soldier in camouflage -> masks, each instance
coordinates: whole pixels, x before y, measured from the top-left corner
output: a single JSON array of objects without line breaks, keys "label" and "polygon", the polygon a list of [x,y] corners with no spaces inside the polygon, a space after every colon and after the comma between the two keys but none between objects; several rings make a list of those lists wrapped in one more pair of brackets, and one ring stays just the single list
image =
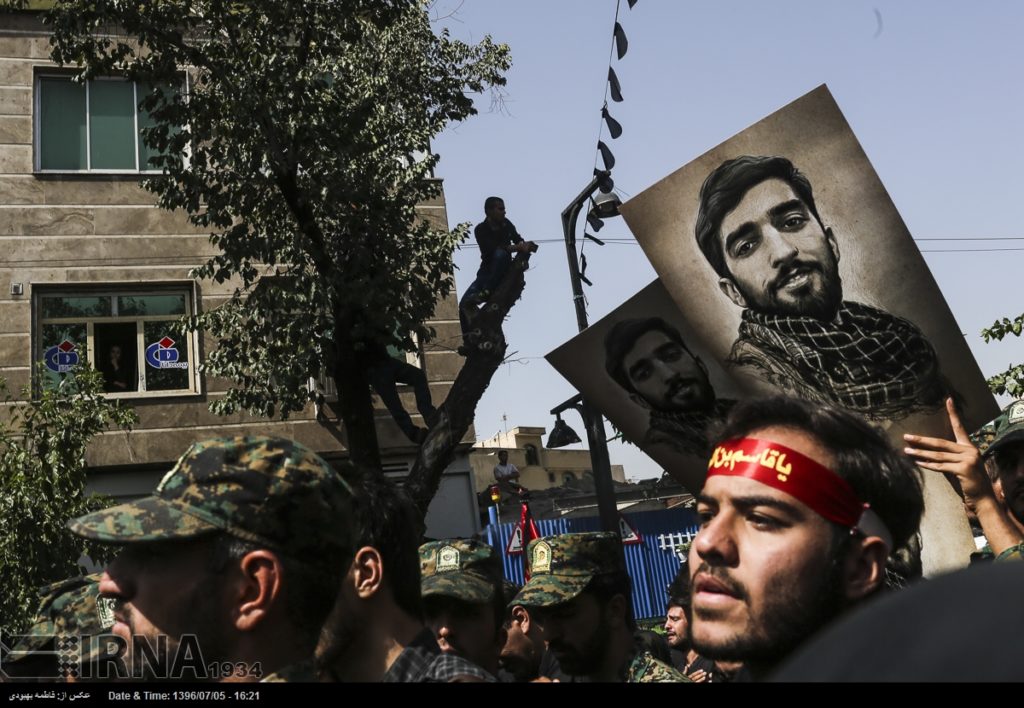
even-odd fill
[{"label": "soldier in camouflage", "polygon": [[[913,435],[904,435],[908,445],[907,452],[922,469],[955,475],[960,484],[966,508],[974,513],[988,542],[985,555],[999,560],[1024,558],[1024,463],[1024,400],[1008,405],[997,418],[972,435],[967,434],[950,399],[947,408],[955,440],[951,441],[945,439]],[[986,467],[993,473],[987,474]]]},{"label": "soldier in camouflage", "polygon": [[500,652],[505,643],[506,633],[503,626],[504,602],[502,591],[503,572],[499,556],[490,545],[475,539],[446,539],[425,544],[419,547],[422,598],[427,626],[433,630],[442,651],[460,656],[481,667],[492,675],[498,674]]},{"label": "soldier in camouflage", "polygon": [[40,589],[41,600],[37,614],[27,633],[21,637],[4,657],[0,669],[7,678],[14,680],[78,681],[87,680],[114,680],[127,676],[121,657],[124,648],[123,640],[109,633],[114,623],[113,602],[100,596],[98,591],[99,575],[71,577]]},{"label": "soldier in camouflage", "polygon": [[685,677],[670,666],[656,659],[638,645],[634,637],[636,629],[630,600],[631,582],[624,568],[620,539],[615,533],[566,534],[531,541],[526,549],[531,577],[514,600],[514,604],[526,606],[543,629],[548,647],[555,655],[563,672],[572,675],[573,680],[608,682],[686,682]]},{"label": "soldier in camouflage", "polygon": [[160,482],[152,496],[75,518],[69,528],[80,536],[123,547],[99,580],[100,594],[115,600],[113,633],[128,642],[126,661],[133,677],[196,680],[312,680],[312,656],[320,628],[333,603],[342,572],[352,557],[351,489],[322,458],[292,440],[264,437],[218,438],[194,444]]}]

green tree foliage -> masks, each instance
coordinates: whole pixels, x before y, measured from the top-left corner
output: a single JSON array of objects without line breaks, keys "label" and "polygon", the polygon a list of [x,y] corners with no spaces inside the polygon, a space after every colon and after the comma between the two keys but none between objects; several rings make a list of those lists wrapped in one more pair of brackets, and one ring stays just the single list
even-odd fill
[{"label": "green tree foliage", "polygon": [[[1007,394],[1015,398],[1024,397],[1024,364],[1019,364],[1010,367],[1005,371],[988,379],[988,383],[992,391],[997,394]],[[986,342],[1001,340],[1010,335],[1020,337],[1024,328],[1024,315],[1021,315],[1012,320],[1004,318],[993,323],[991,327],[983,329],[981,334]]]},{"label": "green tree foliage", "polygon": [[232,380],[234,387],[211,407],[220,414],[242,409],[261,415],[286,417],[309,403],[308,378],[323,372],[333,373],[339,392],[339,410],[354,463],[380,464],[369,389],[358,355],[368,340],[412,348],[411,331],[428,338],[422,323],[432,315],[435,301],[453,291],[453,248],[467,236],[465,224],[452,231],[418,216],[415,206],[440,194],[440,185],[432,176],[439,157],[430,151],[430,139],[448,125],[476,113],[471,95],[502,85],[510,62],[508,48],[486,37],[473,46],[432,31],[424,2],[417,0],[261,0],[245,3],[185,0],[68,0],[57,2],[47,21],[52,25],[55,61],[80,67],[82,79],[116,72],[153,87],[140,104],[154,119],[143,135],[164,175],[146,182],[162,208],[184,210],[193,225],[208,231],[219,253],[193,274],[200,279],[239,283],[231,300],[196,317],[191,326],[212,332],[219,344],[205,359],[205,372]]},{"label": "green tree foliage", "polygon": [[44,389],[35,401],[26,389],[19,401],[14,401],[0,378],[0,393],[6,401],[0,423],[0,517],[3,523],[0,545],[0,632],[16,632],[26,628],[38,601],[36,593],[41,586],[79,573],[76,560],[84,553],[101,562],[106,556],[105,547],[85,542],[69,533],[65,525],[70,519],[108,505],[99,497],[85,495],[86,447],[95,435],[109,429],[129,430],[136,420],[134,410],[103,396],[103,376],[93,369],[83,369],[57,387]]}]

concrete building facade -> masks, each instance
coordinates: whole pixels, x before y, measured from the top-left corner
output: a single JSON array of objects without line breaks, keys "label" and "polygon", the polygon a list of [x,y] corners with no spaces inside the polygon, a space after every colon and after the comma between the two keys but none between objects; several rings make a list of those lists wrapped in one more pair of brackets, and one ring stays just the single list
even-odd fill
[{"label": "concrete building facade", "polygon": [[[538,490],[564,486],[593,475],[589,450],[569,449],[551,449],[544,447],[543,438],[547,430],[542,427],[524,427],[520,426],[477,443],[470,454],[470,459],[477,489],[482,490],[495,482],[493,470],[498,461],[498,451],[503,450],[509,451],[509,459],[520,471],[520,484],[531,490]],[[611,465],[612,477],[614,481],[626,483],[623,465]]]},{"label": "concrete building facade", "polygon": [[[229,382],[202,374],[197,365],[214,343],[200,335],[180,335],[172,325],[182,316],[210,309],[227,299],[235,286],[189,279],[188,272],[216,252],[205,234],[190,226],[182,215],[158,209],[154,196],[140,186],[145,147],[138,144],[138,116],[131,82],[115,79],[76,84],[49,60],[49,37],[38,12],[0,14],[0,238],[5,256],[0,262],[0,374],[16,396],[31,385],[34,362],[46,361],[47,377],[55,379],[76,363],[105,368],[118,348],[122,373],[110,382],[110,396],[125,399],[138,413],[139,421],[133,432],[102,434],[89,448],[90,488],[119,498],[147,494],[193,440],[222,435],[275,434],[298,440],[332,460],[347,456],[340,422],[329,402],[319,419],[312,405],[284,422],[239,414],[222,417],[208,411],[209,403],[224,395]],[[455,352],[460,332],[455,294],[437,303],[432,323],[438,337],[413,357],[425,370],[435,404],[443,401],[463,361]],[[387,474],[400,477],[408,472],[416,451],[377,400],[377,431]],[[467,452],[474,436],[471,428],[461,453],[447,472],[438,498],[476,500]],[[427,517],[434,536],[473,533],[477,517],[475,507],[468,512],[469,526],[454,522],[450,509]],[[447,228],[444,197],[420,206],[423,217]],[[402,399],[410,413],[416,413],[411,391],[402,386]],[[74,132],[84,111],[84,131]]]}]

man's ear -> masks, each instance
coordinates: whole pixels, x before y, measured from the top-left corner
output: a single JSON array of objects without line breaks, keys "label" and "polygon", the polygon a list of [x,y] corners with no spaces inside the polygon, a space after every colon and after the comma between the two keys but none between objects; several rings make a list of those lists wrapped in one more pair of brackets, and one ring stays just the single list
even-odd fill
[{"label": "man's ear", "polygon": [[718,282],[720,288],[725,295],[737,306],[745,309],[748,305],[746,300],[740,292],[735,283],[731,278],[725,277],[721,277]]},{"label": "man's ear", "polygon": [[512,622],[517,624],[520,626],[520,630],[525,634],[529,634],[531,623],[531,619],[527,610],[523,606],[517,605],[512,608],[511,615]]},{"label": "man's ear", "polygon": [[360,599],[367,599],[378,593],[383,581],[383,561],[378,550],[369,546],[364,546],[356,551],[352,564],[351,578],[357,595]]},{"label": "man's ear", "polygon": [[840,253],[837,240],[831,227],[825,229],[826,237],[830,248],[834,255],[836,262],[838,262],[840,258]]},{"label": "man's ear", "polygon": [[238,563],[239,574],[236,578],[235,594],[232,599],[234,607],[234,624],[239,631],[251,631],[264,621],[276,604],[282,601],[283,586],[282,588],[283,567],[280,559],[275,552],[265,549],[259,549],[245,554]]},{"label": "man's ear", "polygon": [[999,504],[1005,506],[1006,504],[1005,494],[1001,482],[1001,478],[997,476],[995,480],[992,483],[993,490],[997,501]]},{"label": "man's ear", "polygon": [[889,553],[889,548],[883,540],[876,536],[859,537],[854,536],[844,563],[843,588],[846,599],[851,603],[861,600],[879,589],[884,584],[886,563]]}]

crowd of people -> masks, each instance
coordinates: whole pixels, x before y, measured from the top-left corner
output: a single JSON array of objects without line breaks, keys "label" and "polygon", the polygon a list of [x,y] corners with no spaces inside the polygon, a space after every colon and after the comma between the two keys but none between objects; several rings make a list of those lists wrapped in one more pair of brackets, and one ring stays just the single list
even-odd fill
[{"label": "crowd of people", "polygon": [[[707,479],[696,498],[699,529],[679,574],[667,590],[663,634],[637,628],[621,541],[615,533],[571,533],[535,539],[527,546],[528,581],[518,588],[504,578],[500,552],[478,538],[422,540],[422,519],[401,488],[377,472],[329,464],[298,443],[279,438],[239,437],[193,444],[150,496],[82,516],[70,522],[70,533],[115,547],[114,558],[99,575],[73,578],[43,589],[37,622],[0,663],[7,680],[215,680],[287,682],[689,682],[922,678],[956,660],[960,679],[973,678],[957,643],[936,642],[912,607],[959,603],[966,592],[995,599],[1021,586],[1016,563],[998,563],[989,572],[972,568],[938,581],[892,582],[905,568],[899,554],[914,538],[924,507],[920,474],[942,472],[958,480],[966,507],[986,535],[995,561],[1020,559],[1024,545],[1024,402],[1015,402],[972,440],[948,402],[954,441],[907,434],[905,450],[895,449],[882,431],[856,414],[822,403],[780,396],[739,401],[712,434]],[[864,663],[845,660],[858,641],[888,661],[871,674],[857,673]],[[917,636],[929,658],[903,676],[898,668],[914,664],[892,652],[914,653]],[[1013,661],[988,662],[979,676],[1012,678]]]}]

